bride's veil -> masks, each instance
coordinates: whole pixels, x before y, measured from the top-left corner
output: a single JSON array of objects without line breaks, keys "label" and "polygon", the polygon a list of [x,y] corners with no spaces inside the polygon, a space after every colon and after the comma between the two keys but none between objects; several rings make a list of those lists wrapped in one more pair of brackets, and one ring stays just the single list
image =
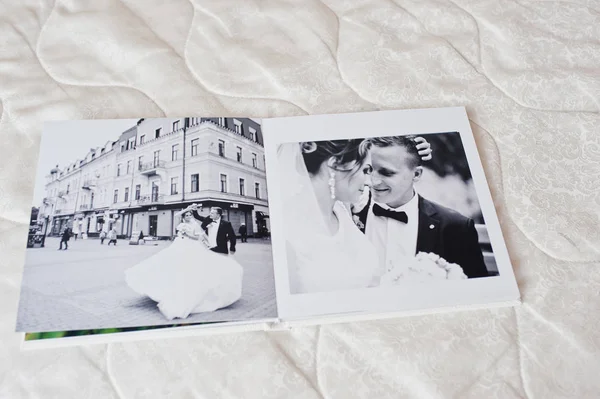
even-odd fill
[{"label": "bride's veil", "polygon": [[328,235],[325,223],[322,218],[322,214],[306,167],[301,152],[301,145],[297,143],[285,143],[279,145],[277,153],[278,159],[278,170],[280,178],[280,186],[284,218],[286,239],[296,246],[310,242],[313,243],[324,235]]}]

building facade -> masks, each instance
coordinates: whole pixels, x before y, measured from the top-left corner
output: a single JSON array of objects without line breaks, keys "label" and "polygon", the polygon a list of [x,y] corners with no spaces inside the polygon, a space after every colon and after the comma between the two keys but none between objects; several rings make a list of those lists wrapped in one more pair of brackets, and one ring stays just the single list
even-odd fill
[{"label": "building facade", "polygon": [[95,236],[114,227],[121,237],[129,237],[132,233],[141,231],[146,237],[171,238],[179,221],[173,214],[192,203],[202,203],[202,214],[207,215],[211,207],[218,206],[223,209],[223,217],[231,222],[236,232],[242,223],[246,224],[249,235],[264,235],[270,230],[262,130],[258,122],[246,118],[163,118],[138,120],[137,125],[124,132],[117,141],[106,143],[103,147],[91,149],[85,157],[62,169],[54,168],[48,177],[44,201],[39,212],[49,225],[50,234],[58,234],[67,226],[75,232]]}]

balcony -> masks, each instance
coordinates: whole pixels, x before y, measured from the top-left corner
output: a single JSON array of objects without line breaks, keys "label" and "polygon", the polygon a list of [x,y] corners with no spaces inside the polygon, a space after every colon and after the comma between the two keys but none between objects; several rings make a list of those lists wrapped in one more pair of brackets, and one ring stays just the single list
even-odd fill
[{"label": "balcony", "polygon": [[62,198],[66,197],[67,193],[68,195],[67,191],[59,191],[57,195],[58,197]]},{"label": "balcony", "polygon": [[139,172],[143,175],[150,177],[159,174],[159,172],[164,171],[165,166],[165,162],[163,161],[153,161],[155,162],[150,162],[144,163],[139,165]]},{"label": "balcony", "polygon": [[90,179],[91,180],[85,180],[82,184],[82,189],[91,190],[93,187],[94,189],[96,185],[95,181]]},{"label": "balcony", "polygon": [[142,196],[137,200],[137,204],[140,205],[162,204],[164,203],[164,195],[144,195],[146,196]]}]

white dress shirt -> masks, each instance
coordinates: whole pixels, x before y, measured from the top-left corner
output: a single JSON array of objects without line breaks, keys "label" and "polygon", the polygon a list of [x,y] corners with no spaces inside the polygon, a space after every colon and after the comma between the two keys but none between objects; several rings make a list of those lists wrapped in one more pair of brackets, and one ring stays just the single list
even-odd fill
[{"label": "white dress shirt", "polygon": [[208,234],[208,240],[210,248],[213,248],[217,246],[217,235],[220,225],[221,218],[220,220],[220,217],[218,221],[214,221],[207,226]]},{"label": "white dress shirt", "polygon": [[419,197],[415,191],[413,198],[406,204],[397,208],[392,208],[384,204],[377,204],[383,208],[397,212],[404,211],[407,215],[408,219],[408,223],[403,223],[394,219],[382,216],[375,216],[373,213],[373,205],[376,203],[373,201],[368,211],[366,227],[366,234],[369,239],[375,246],[380,259],[381,267],[385,270],[389,270],[403,258],[408,257],[414,257],[416,253],[418,233],[419,217]]}]

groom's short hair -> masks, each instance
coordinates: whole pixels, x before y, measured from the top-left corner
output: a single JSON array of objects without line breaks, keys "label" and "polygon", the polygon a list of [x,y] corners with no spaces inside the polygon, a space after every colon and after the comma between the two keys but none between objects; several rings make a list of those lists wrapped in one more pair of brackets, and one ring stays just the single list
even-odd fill
[{"label": "groom's short hair", "polygon": [[223,213],[223,212],[222,208],[218,207],[212,207],[212,209],[216,211],[221,217]]},{"label": "groom's short hair", "polygon": [[409,135],[404,136],[394,136],[380,137],[370,138],[369,141],[373,146],[380,147],[384,147],[399,146],[405,148],[411,157],[411,167],[416,167],[422,165],[422,161],[421,157],[418,153],[417,147],[418,143],[415,140],[417,136]]}]

